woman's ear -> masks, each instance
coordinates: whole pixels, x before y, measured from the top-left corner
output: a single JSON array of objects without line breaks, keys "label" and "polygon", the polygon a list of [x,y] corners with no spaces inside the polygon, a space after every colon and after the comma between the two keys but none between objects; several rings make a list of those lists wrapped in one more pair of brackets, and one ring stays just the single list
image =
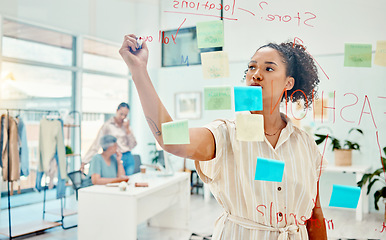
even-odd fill
[{"label": "woman's ear", "polygon": [[290,90],[294,87],[295,81],[296,80],[292,77],[287,77],[286,82],[285,88],[286,90]]}]

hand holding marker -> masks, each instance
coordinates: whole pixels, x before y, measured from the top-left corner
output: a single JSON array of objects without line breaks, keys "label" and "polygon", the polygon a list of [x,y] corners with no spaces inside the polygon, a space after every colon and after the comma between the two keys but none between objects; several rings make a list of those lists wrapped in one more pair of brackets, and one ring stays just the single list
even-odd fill
[{"label": "hand holding marker", "polygon": [[142,39],[141,37],[137,38],[136,39],[136,50],[134,51],[132,51],[129,47],[130,51],[130,52],[134,53],[136,51],[142,49],[142,42],[143,44]]}]

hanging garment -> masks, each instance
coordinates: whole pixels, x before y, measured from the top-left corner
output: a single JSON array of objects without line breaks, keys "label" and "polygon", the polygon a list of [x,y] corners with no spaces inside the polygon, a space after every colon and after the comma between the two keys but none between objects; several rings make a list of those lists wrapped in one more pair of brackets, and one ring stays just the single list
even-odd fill
[{"label": "hanging garment", "polygon": [[1,169],[3,167],[2,162],[2,156],[3,150],[2,152],[4,142],[3,141],[3,137],[4,133],[3,135],[4,123],[3,124],[4,120],[4,119],[2,116],[0,119],[0,165]]},{"label": "hanging garment", "polygon": [[64,178],[66,175],[66,159],[64,142],[62,122],[58,120],[54,120],[42,119],[40,123],[39,148],[40,157],[39,166],[39,171],[42,172],[48,173],[51,160],[57,152],[58,160],[58,165],[60,173],[60,176]]},{"label": "hanging garment", "polygon": [[[18,137],[18,132],[16,120],[12,117],[9,116],[9,119],[4,113],[1,117],[3,124],[2,132],[1,132],[3,143],[2,149],[3,179],[5,181],[17,181],[20,177],[20,162],[19,158]],[[9,166],[9,171],[10,175],[8,180],[8,168]],[[9,146],[9,154],[7,149]],[[9,129],[9,136],[8,133],[8,127]]]},{"label": "hanging garment", "polygon": [[21,164],[20,171],[20,175],[23,176],[28,176],[29,174],[29,152],[27,140],[26,129],[23,120],[19,117],[17,117],[18,122],[18,126],[19,146],[19,150],[20,166]]}]

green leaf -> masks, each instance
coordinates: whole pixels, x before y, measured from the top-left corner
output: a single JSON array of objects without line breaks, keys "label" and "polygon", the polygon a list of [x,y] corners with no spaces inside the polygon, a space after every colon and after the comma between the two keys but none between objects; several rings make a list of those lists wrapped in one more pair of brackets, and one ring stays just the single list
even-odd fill
[{"label": "green leaf", "polygon": [[369,181],[371,181],[371,179],[375,176],[381,176],[379,175],[383,172],[383,168],[380,168],[376,170],[370,175],[370,177]]},{"label": "green leaf", "polygon": [[368,174],[364,174],[362,178],[358,183],[357,181],[357,185],[362,188],[363,185],[365,185],[371,174],[367,173]]},{"label": "green leaf", "polygon": [[332,146],[333,144],[332,149],[332,150],[337,149],[342,149],[340,142],[338,139],[331,137],[332,141]]},{"label": "green leaf", "polygon": [[381,156],[382,162],[381,161],[382,167],[385,167],[386,169],[386,158],[382,157]]},{"label": "green leaf", "polygon": [[354,145],[353,143],[351,147],[353,147],[350,149],[356,150],[360,150],[360,147],[358,143],[354,143]]},{"label": "green leaf", "polygon": [[386,147],[384,147],[383,150],[386,156]]},{"label": "green leaf", "polygon": [[352,128],[349,130],[349,134],[353,131],[357,131],[363,135],[363,131],[360,129],[356,128]]},{"label": "green leaf", "polygon": [[379,210],[378,203],[379,200],[382,195],[382,190],[379,190],[375,192],[374,195],[374,205],[376,210]]},{"label": "green leaf", "polygon": [[327,135],[317,134],[314,135],[318,137],[318,138],[319,139],[315,140],[316,144],[318,145],[322,143],[327,137]]},{"label": "green leaf", "polygon": [[374,180],[373,178],[373,182],[372,180],[368,186],[368,189],[366,194],[368,195],[370,192],[371,188],[374,184],[374,183],[380,179],[376,178]]}]

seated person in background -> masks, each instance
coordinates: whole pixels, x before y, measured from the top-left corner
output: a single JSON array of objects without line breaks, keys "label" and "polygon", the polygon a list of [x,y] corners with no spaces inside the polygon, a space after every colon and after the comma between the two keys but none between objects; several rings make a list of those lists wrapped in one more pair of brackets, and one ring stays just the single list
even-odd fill
[{"label": "seated person in background", "polygon": [[122,181],[128,181],[129,177],[125,175],[125,171],[123,167],[121,159],[122,153],[118,150],[116,141],[118,139],[110,135],[106,135],[101,138],[100,142],[103,152],[94,156],[90,163],[89,176],[91,176],[92,183],[95,185],[103,185],[109,183],[118,183]]}]

